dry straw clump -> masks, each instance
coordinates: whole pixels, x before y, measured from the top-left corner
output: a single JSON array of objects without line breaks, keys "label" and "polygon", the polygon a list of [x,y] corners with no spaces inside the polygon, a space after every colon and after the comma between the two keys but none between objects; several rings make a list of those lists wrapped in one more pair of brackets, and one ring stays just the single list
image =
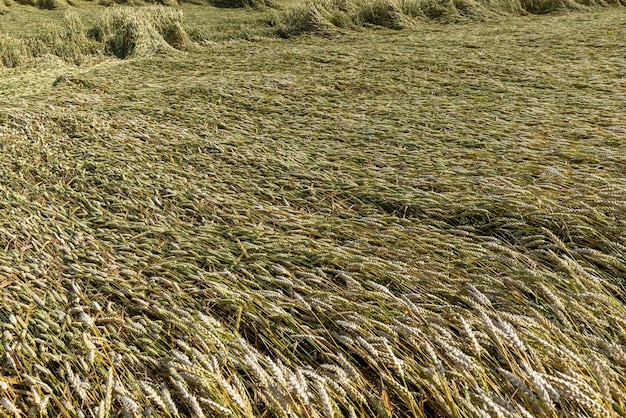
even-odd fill
[{"label": "dry straw clump", "polygon": [[192,49],[194,44],[182,25],[182,12],[162,6],[152,6],[140,8],[121,7],[105,10],[93,26],[87,30],[77,13],[71,11],[65,15],[62,26],[48,25],[40,35],[24,38],[16,38],[4,35],[0,36],[0,63],[7,68],[32,64],[33,60],[50,54],[72,63],[79,64],[101,55],[111,55],[122,59],[143,56],[159,52],[171,52],[177,49]]},{"label": "dry straw clump", "polygon": [[45,9],[50,10],[62,8],[68,6],[68,3],[63,1],[64,0],[38,0],[37,3],[37,7],[41,9]]},{"label": "dry straw clump", "polygon": [[159,51],[166,51],[174,48],[181,49],[190,46],[191,41],[182,26],[182,12],[161,6],[136,9],[123,7],[106,10],[94,28],[90,30],[89,35],[104,45],[104,52],[121,58],[136,57]]},{"label": "dry straw clump", "polygon": [[13,68],[23,64],[24,61],[28,59],[29,53],[27,46],[23,40],[4,35],[0,35],[0,63],[7,68]]}]

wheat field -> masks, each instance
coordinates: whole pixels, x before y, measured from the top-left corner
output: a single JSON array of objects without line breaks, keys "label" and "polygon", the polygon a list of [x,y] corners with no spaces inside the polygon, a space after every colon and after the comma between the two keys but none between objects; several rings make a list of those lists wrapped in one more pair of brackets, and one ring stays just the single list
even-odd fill
[{"label": "wheat field", "polygon": [[305,3],[184,4],[167,6],[39,2],[32,5],[7,4],[0,15],[0,416],[14,417],[524,417],[626,417],[626,62],[626,11],[620,4],[565,3],[507,8],[501,3],[439,3],[441,14],[425,13],[435,4],[323,2]]}]

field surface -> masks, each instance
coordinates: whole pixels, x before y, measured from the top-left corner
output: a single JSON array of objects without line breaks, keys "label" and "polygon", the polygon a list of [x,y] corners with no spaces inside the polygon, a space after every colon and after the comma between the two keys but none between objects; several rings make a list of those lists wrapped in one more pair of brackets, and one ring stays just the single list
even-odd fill
[{"label": "field surface", "polygon": [[[626,14],[623,7],[547,16],[507,17],[455,24],[422,21],[401,31],[373,27],[279,39],[260,23],[268,11],[226,10],[184,5],[184,26],[197,42],[183,50],[167,48],[126,59],[97,55],[76,64],[53,54],[40,55],[27,65],[0,69],[0,300],[0,412],[7,416],[74,416],[520,417],[625,417],[626,411]],[[64,13],[14,7],[0,18],[4,33],[37,32],[42,27],[24,14],[59,23]],[[95,21],[99,8],[78,10],[85,22]],[[228,17],[220,27],[210,10]],[[205,16],[212,29],[202,32]]]}]

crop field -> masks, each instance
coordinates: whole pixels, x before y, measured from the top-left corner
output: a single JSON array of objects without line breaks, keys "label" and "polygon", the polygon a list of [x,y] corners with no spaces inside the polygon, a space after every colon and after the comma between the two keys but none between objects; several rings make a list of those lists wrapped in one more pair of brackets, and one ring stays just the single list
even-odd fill
[{"label": "crop field", "polygon": [[626,8],[619,4],[561,1],[326,0],[156,5],[39,1],[0,5],[0,416],[17,417],[523,417],[626,417]]}]

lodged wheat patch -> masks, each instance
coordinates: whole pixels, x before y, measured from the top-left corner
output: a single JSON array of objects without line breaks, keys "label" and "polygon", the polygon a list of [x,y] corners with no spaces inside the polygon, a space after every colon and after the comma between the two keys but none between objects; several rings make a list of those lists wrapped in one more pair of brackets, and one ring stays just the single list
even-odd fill
[{"label": "lodged wheat patch", "polygon": [[[338,36],[222,42],[188,53],[172,54],[163,28],[176,28],[176,16],[146,17],[144,9],[104,28],[100,40],[90,37],[88,26],[70,15],[60,36],[104,50],[105,45],[127,45],[114,29],[151,24],[124,60],[109,58],[92,65],[53,66],[0,68],[0,413],[6,416],[391,417],[623,417],[626,412],[626,212],[624,123],[626,108],[623,13],[619,9],[458,25],[423,25],[403,30],[352,31]],[[41,45],[72,57],[68,47],[41,40]]]},{"label": "lodged wheat patch", "polygon": [[590,0],[548,0],[544,1],[526,0],[497,0],[493,1],[473,0],[370,0],[362,1],[340,0],[306,0],[284,11],[277,12],[271,21],[277,28],[278,35],[286,37],[307,33],[327,34],[341,28],[352,28],[372,25],[394,29],[404,29],[424,21],[431,20],[442,22],[461,22],[471,20],[493,20],[496,16],[509,15],[543,14],[558,11],[587,10],[591,7],[606,6],[626,6],[623,0],[617,0],[609,2]]}]

